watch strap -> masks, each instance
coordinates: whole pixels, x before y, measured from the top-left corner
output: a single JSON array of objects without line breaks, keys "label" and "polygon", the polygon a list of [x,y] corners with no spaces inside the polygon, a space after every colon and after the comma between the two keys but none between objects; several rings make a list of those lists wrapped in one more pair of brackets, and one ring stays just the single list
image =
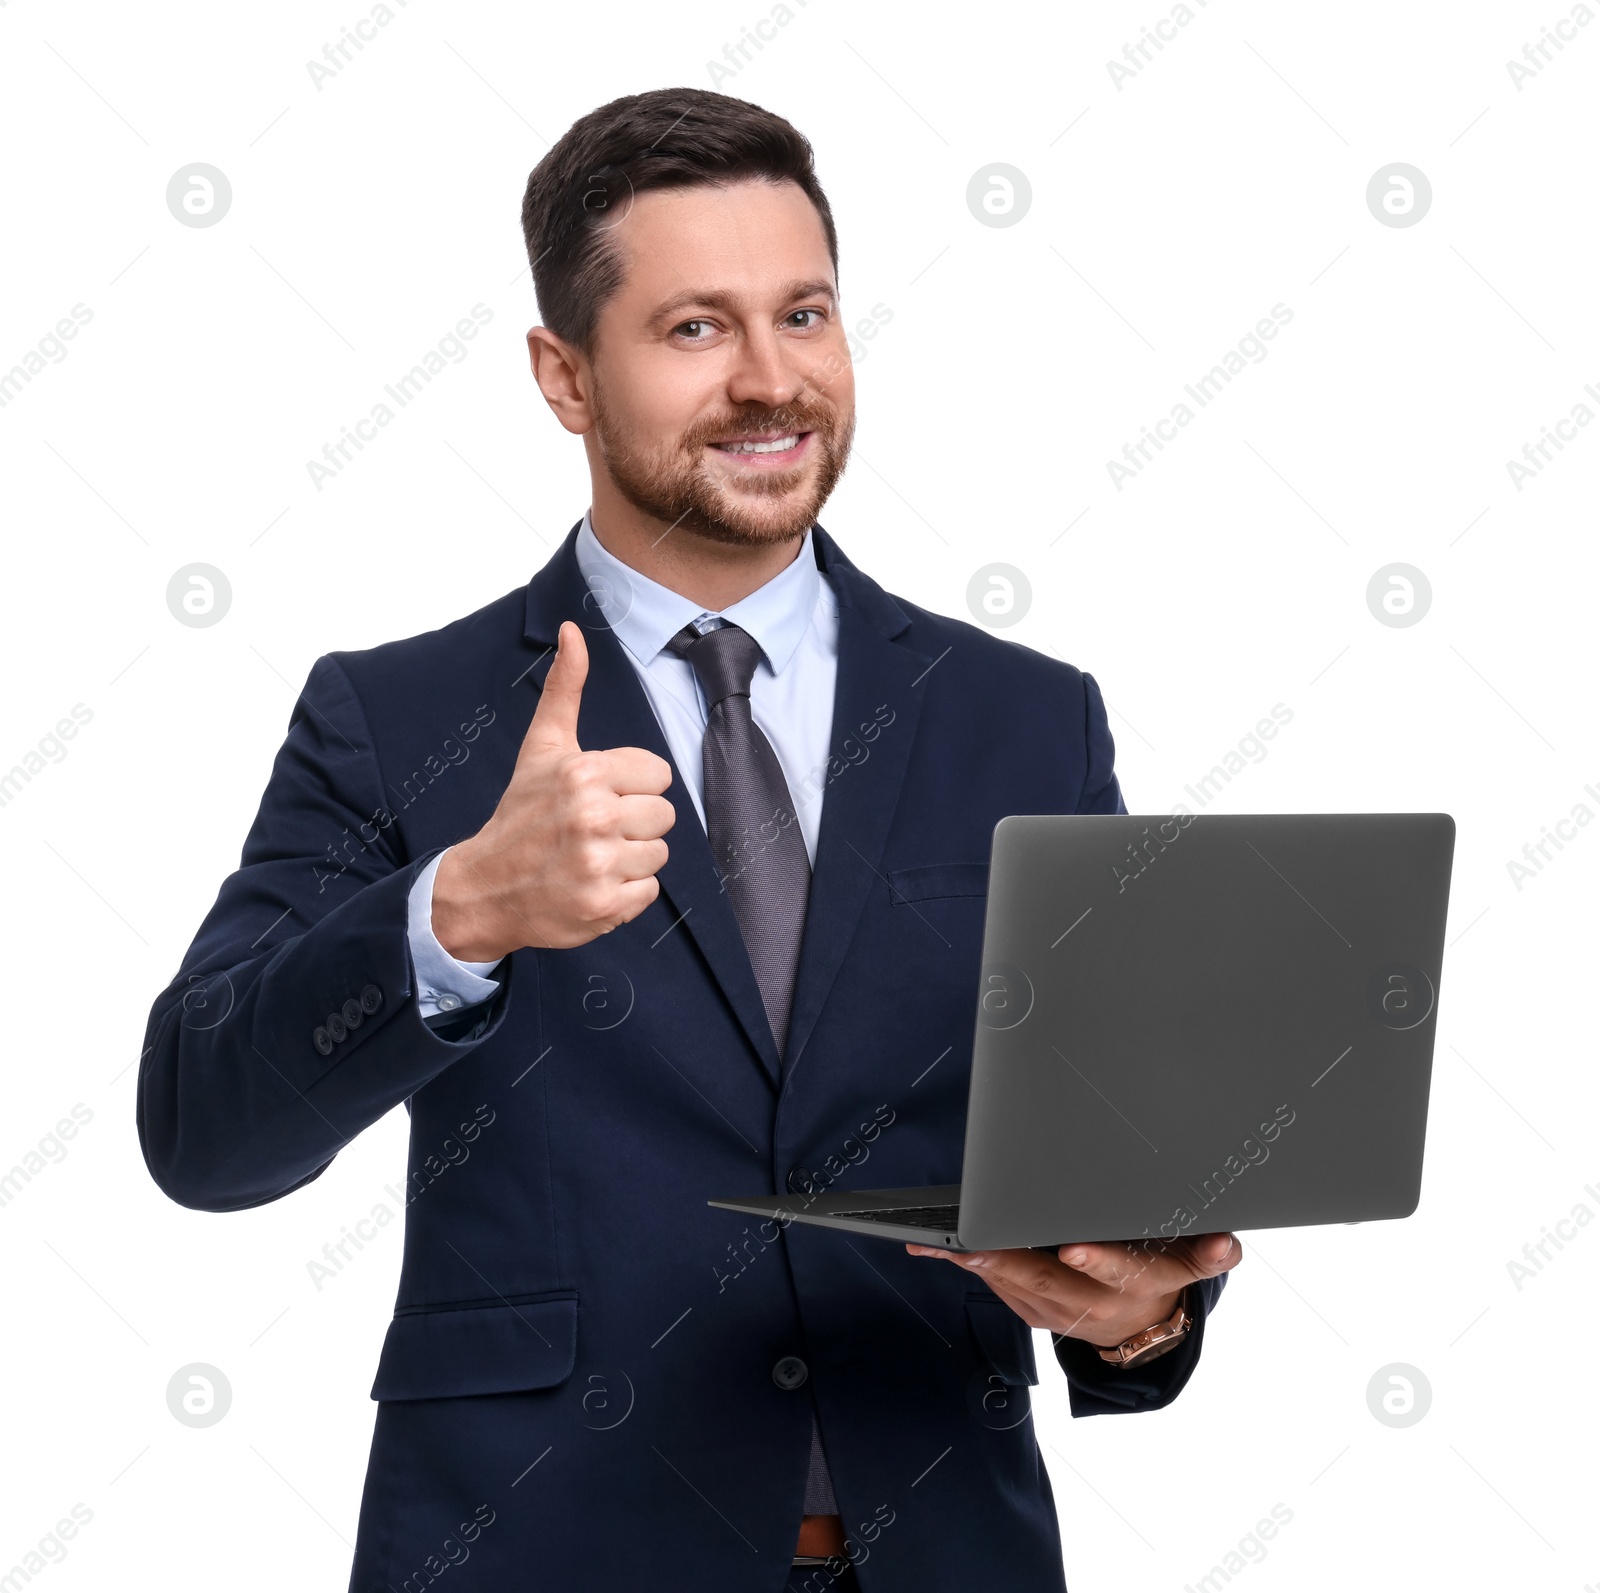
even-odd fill
[{"label": "watch strap", "polygon": [[1114,1347],[1097,1347],[1102,1360],[1125,1368],[1145,1364],[1176,1348],[1187,1337],[1194,1319],[1188,1307],[1189,1287],[1180,1292],[1177,1306],[1170,1317],[1136,1334]]}]

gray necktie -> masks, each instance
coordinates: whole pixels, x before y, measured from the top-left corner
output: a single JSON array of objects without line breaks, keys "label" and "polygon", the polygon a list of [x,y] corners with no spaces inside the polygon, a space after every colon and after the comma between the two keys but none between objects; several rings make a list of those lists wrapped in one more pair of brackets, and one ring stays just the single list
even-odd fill
[{"label": "gray necktie", "polygon": [[666,644],[692,665],[704,692],[708,714],[703,743],[703,797],[707,832],[718,873],[738,920],[780,1058],[784,1051],[811,878],[810,858],[776,752],[751,716],[750,683],[762,650],[754,638],[737,625],[725,624],[701,634],[688,625]]},{"label": "gray necktie", "polygon": [[[811,878],[810,861],[789,790],[773,747],[750,715],[750,684],[762,649],[752,636],[736,625],[727,623],[701,634],[688,625],[666,644],[693,667],[706,698],[707,722],[704,734],[702,788],[707,832],[716,866],[739,923],[780,1058],[785,1047]],[[806,1514],[838,1514],[813,1405],[813,1437],[803,1509]]]}]

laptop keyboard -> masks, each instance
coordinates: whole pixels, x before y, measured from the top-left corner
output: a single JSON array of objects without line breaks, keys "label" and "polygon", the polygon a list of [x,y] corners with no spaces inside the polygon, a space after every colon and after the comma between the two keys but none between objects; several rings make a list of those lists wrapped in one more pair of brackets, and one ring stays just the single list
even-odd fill
[{"label": "laptop keyboard", "polygon": [[888,1224],[955,1232],[960,1209],[957,1205],[922,1206],[883,1210],[841,1211],[831,1214],[840,1217],[880,1222]]}]

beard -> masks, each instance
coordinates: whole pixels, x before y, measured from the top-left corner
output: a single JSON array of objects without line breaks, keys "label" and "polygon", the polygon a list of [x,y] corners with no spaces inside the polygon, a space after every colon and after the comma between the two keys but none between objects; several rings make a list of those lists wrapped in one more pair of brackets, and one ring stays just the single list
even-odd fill
[{"label": "beard", "polygon": [[[753,546],[780,544],[801,537],[812,525],[846,468],[854,432],[854,419],[826,400],[800,399],[775,409],[751,402],[698,421],[675,441],[653,448],[641,441],[605,404],[598,384],[594,393],[595,430],[601,456],[617,489],[632,506],[666,525],[724,545]],[[761,432],[813,433],[809,457],[791,469],[750,474],[747,479],[718,481],[706,464],[704,448],[725,436]]]}]

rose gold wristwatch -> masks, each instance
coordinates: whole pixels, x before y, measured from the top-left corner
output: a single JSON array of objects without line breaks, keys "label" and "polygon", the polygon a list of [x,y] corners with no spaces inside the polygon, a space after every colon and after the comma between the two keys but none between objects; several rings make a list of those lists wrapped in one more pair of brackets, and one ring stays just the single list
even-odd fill
[{"label": "rose gold wristwatch", "polygon": [[1098,1349],[1099,1355],[1106,1361],[1128,1368],[1145,1364],[1176,1348],[1188,1334],[1193,1320],[1187,1308],[1188,1287],[1180,1293],[1178,1304],[1172,1316],[1134,1335],[1115,1347]]}]

